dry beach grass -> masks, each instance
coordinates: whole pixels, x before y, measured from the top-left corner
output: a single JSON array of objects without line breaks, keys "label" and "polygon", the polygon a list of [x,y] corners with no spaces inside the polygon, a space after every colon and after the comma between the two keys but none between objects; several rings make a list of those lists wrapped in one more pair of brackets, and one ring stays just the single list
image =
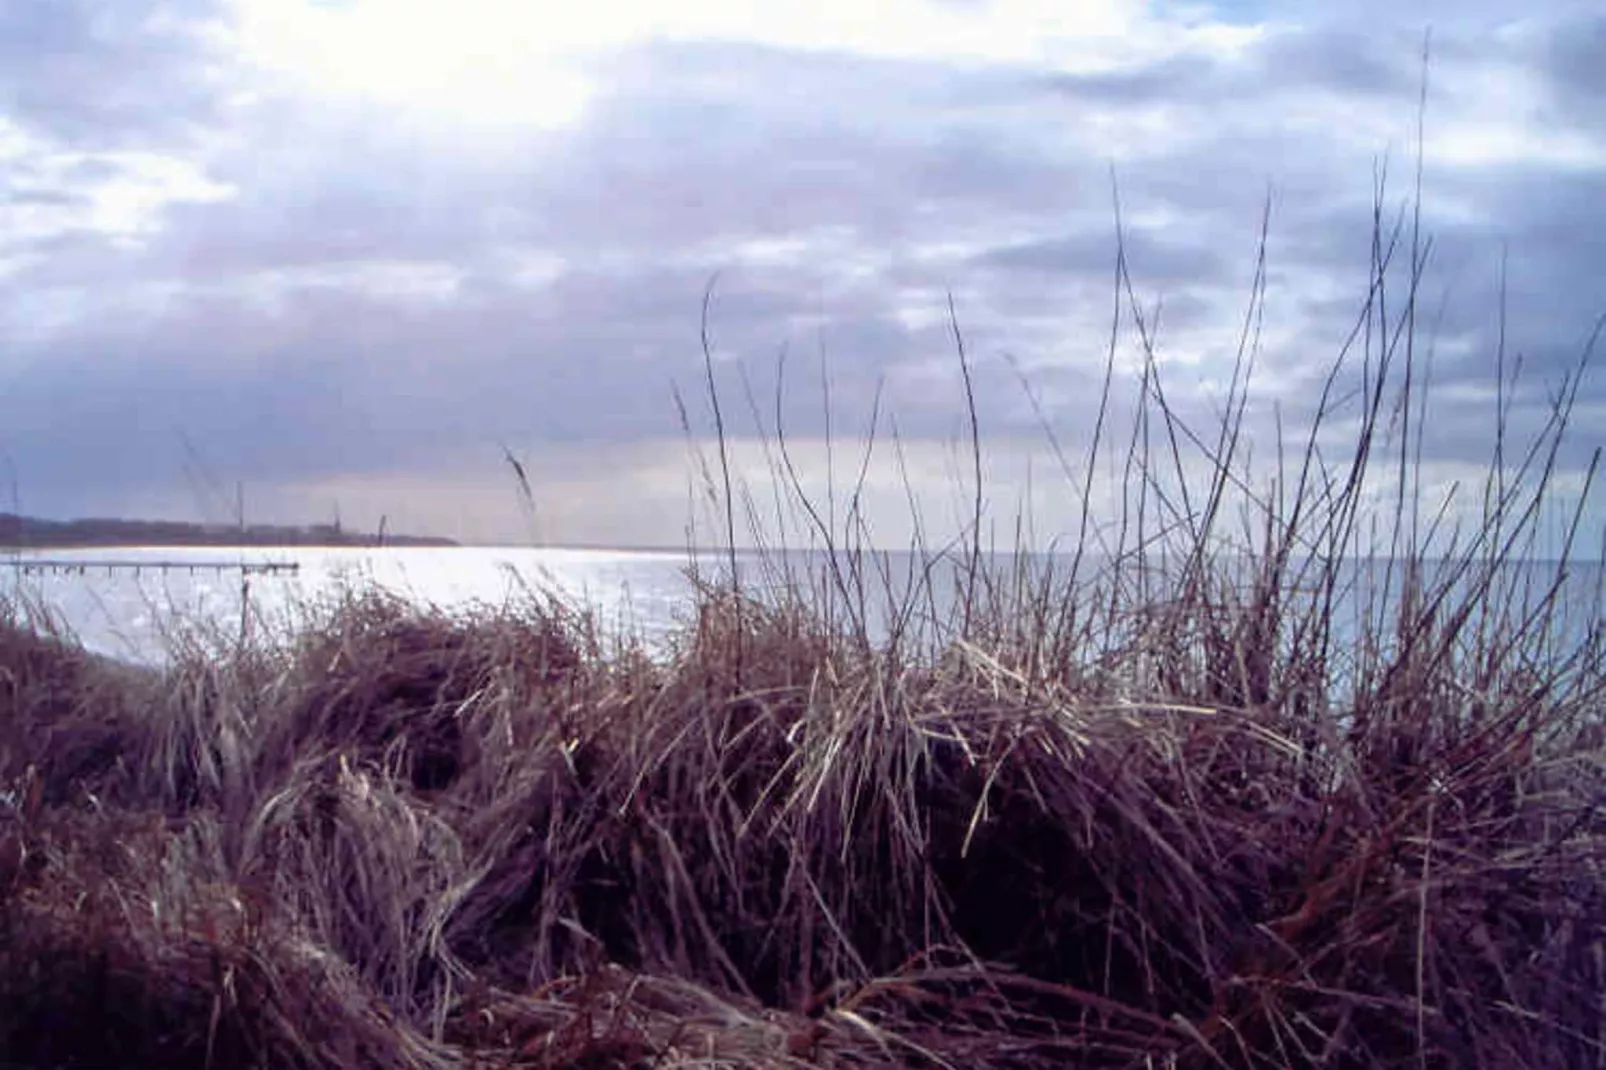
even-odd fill
[{"label": "dry beach grass", "polygon": [[[1048,571],[987,569],[977,541],[890,599],[885,630],[867,625],[878,559],[849,536],[833,539],[825,571],[803,575],[772,554],[766,584],[704,583],[695,613],[661,656],[604,641],[582,607],[534,594],[519,607],[453,616],[358,590],[283,648],[188,647],[158,674],[129,673],[11,620],[0,638],[0,1038],[0,1062],[11,1066],[338,1067],[1518,1067],[1606,1066],[1606,844],[1602,632],[1563,615],[1570,560],[1539,565],[1531,548],[1578,378],[1570,377],[1532,446],[1491,467],[1483,526],[1455,541],[1416,539],[1412,502],[1394,512],[1381,597],[1358,594],[1354,557],[1380,543],[1362,516],[1370,468],[1411,460],[1410,431],[1389,446],[1388,413],[1416,411],[1403,336],[1381,329],[1367,351],[1351,449],[1340,458],[1308,445],[1273,493],[1245,496],[1250,544],[1224,540],[1228,500],[1249,484],[1234,444],[1240,404],[1209,441],[1185,434],[1149,367],[1142,399],[1163,449],[1136,438],[1125,453],[1134,486],[1155,487],[1093,555]],[[1160,492],[1191,440],[1212,463],[1191,504]],[[932,585],[952,581],[958,613],[931,618]],[[1379,318],[1387,245],[1380,243],[1366,319]],[[1338,605],[1359,606],[1356,628],[1341,627]]]}]

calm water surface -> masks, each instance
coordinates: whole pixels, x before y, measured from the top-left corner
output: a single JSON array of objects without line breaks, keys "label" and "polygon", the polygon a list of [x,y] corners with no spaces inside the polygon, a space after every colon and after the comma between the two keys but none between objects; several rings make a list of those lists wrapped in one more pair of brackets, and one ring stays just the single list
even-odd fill
[{"label": "calm water surface", "polygon": [[[694,560],[684,551],[653,552],[609,550],[457,547],[451,548],[193,548],[122,548],[0,556],[0,597],[45,608],[92,651],[125,660],[153,664],[163,662],[174,622],[198,624],[230,637],[240,632],[242,599],[249,599],[253,628],[289,628],[304,619],[306,608],[351,587],[378,586],[417,602],[452,610],[516,602],[531,589],[555,591],[593,607],[604,630],[638,635],[655,646],[689,615],[692,586],[688,571]],[[1562,598],[1559,645],[1566,646],[1601,628],[1603,579],[1598,563],[1574,565]],[[1333,607],[1333,621],[1342,635],[1366,632],[1361,618],[1375,610],[1380,568],[1354,565],[1361,581]],[[175,561],[196,564],[196,570],[104,570],[86,564],[81,572],[19,568],[40,557],[55,561]],[[1533,599],[1548,586],[1552,565],[1524,565],[1511,571],[1502,598]],[[216,571],[207,565],[295,561],[296,573],[253,574],[243,590],[239,569]],[[918,569],[909,554],[885,555],[894,586],[907,586]],[[709,553],[695,562],[704,576],[724,573],[725,557]],[[748,583],[759,577],[758,563],[749,557],[740,566]],[[818,570],[824,559],[801,554],[805,569]],[[937,581],[938,603],[953,583]],[[872,631],[877,629],[876,606],[870,605]]]},{"label": "calm water surface", "polygon": [[[665,635],[686,607],[691,589],[687,553],[524,548],[294,548],[123,548],[8,555],[0,573],[0,594],[47,609],[92,651],[127,660],[157,664],[163,659],[169,631],[176,621],[238,631],[243,596],[249,598],[257,626],[292,626],[307,607],[351,587],[378,586],[417,602],[451,610],[516,601],[532,588],[567,594],[597,608],[602,625],[651,636]],[[241,563],[296,562],[296,573],[253,573],[243,590],[240,570],[205,567]],[[194,563],[196,570],[95,569],[90,561]],[[83,572],[19,568],[40,559],[86,562]]]}]

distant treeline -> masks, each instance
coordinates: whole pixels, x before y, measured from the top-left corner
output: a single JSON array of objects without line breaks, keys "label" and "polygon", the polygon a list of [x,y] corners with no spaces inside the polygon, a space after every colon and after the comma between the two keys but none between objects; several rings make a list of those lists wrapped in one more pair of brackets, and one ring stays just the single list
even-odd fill
[{"label": "distant treeline", "polygon": [[254,524],[245,526],[145,520],[90,518],[58,522],[0,512],[0,548],[43,548],[137,546],[456,546],[455,541],[443,538],[351,532],[329,524],[304,526]]}]

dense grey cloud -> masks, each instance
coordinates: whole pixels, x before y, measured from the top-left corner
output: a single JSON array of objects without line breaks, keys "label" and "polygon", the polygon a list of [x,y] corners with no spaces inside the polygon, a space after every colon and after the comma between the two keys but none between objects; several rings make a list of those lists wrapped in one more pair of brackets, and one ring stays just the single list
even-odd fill
[{"label": "dense grey cloud", "polygon": [[[709,429],[698,313],[713,275],[712,354],[734,434],[758,432],[742,391],[751,389],[761,425],[773,425],[780,353],[787,354],[782,419],[798,442],[864,425],[876,390],[902,436],[938,447],[964,430],[949,294],[971,355],[982,425],[1000,444],[1042,440],[1038,407],[1074,446],[1091,422],[1108,348],[1118,201],[1136,305],[1158,316],[1158,359],[1175,410],[1202,428],[1220,411],[1249,302],[1263,206],[1272,206],[1254,421],[1306,416],[1366,297],[1375,175],[1386,159],[1385,228],[1412,191],[1423,21],[1224,4],[1214,19],[1149,12],[1174,43],[1100,66],[869,55],[730,39],[629,42],[587,60],[595,91],[576,121],[551,125],[457,126],[362,97],[322,95],[260,73],[229,50],[230,6],[75,2],[10,4],[0,20],[0,149],[7,161],[0,243],[0,444],[34,510],[96,513],[134,500],[182,501],[186,449],[295,509],[296,487],[440,485],[498,462],[501,447],[597,460],[596,515],[628,520],[572,523],[620,542],[673,541],[676,530],[626,531],[641,515],[607,500],[625,458],[681,435],[676,387],[699,434]],[[1606,131],[1599,126],[1598,19],[1560,5],[1509,26],[1476,5],[1434,12],[1423,223],[1434,253],[1421,315],[1439,391],[1423,457],[1448,466],[1485,458],[1501,255],[1507,255],[1508,342],[1527,362],[1514,422],[1531,428],[1605,305],[1606,252],[1597,239],[1606,184]],[[1129,402],[1141,356],[1123,297],[1117,395]],[[1390,270],[1395,315],[1408,283],[1408,249]],[[834,412],[822,408],[820,360],[828,362]],[[1006,356],[1029,375],[1030,401]]]},{"label": "dense grey cloud", "polygon": [[1546,71],[1552,80],[1555,103],[1572,121],[1599,125],[1602,121],[1602,104],[1606,102],[1606,66],[1601,63],[1601,56],[1606,53],[1606,18],[1598,15],[1554,28],[1550,37],[1548,53],[1544,58]]},{"label": "dense grey cloud", "polygon": [[0,65],[4,71],[7,119],[42,129],[74,146],[146,146],[153,137],[169,137],[189,126],[215,120],[218,101],[207,63],[205,33],[216,6],[206,0],[120,0],[116,4],[85,0],[14,0],[0,8]]}]

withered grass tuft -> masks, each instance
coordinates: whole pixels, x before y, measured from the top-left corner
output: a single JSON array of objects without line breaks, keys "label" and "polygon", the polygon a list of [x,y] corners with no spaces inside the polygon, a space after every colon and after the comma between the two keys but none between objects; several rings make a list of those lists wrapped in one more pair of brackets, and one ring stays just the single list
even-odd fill
[{"label": "withered grass tuft", "polygon": [[[521,607],[453,616],[359,591],[276,651],[184,649],[161,673],[136,674],[10,619],[0,646],[0,1061],[12,1066],[377,1067],[1518,1067],[1606,1066],[1606,715],[1599,605],[1581,625],[1565,613],[1574,522],[1560,562],[1532,552],[1578,381],[1571,374],[1531,443],[1498,445],[1478,531],[1419,539],[1410,430],[1391,438],[1391,416],[1419,411],[1404,343],[1382,305],[1390,243],[1378,242],[1365,355],[1336,361],[1330,381],[1355,384],[1349,411],[1324,395],[1307,445],[1260,495],[1237,448],[1242,384],[1209,437],[1189,432],[1147,362],[1140,404],[1154,431],[1127,446],[1128,505],[1068,566],[978,567],[976,541],[900,586],[852,535],[835,539],[818,574],[776,554],[750,585],[702,582],[696,612],[662,655],[602,642],[585,609],[533,594]],[[1400,457],[1400,502],[1379,537],[1369,488]],[[1227,538],[1233,500],[1251,538]],[[1338,423],[1354,432],[1342,451],[1325,435]]]}]

